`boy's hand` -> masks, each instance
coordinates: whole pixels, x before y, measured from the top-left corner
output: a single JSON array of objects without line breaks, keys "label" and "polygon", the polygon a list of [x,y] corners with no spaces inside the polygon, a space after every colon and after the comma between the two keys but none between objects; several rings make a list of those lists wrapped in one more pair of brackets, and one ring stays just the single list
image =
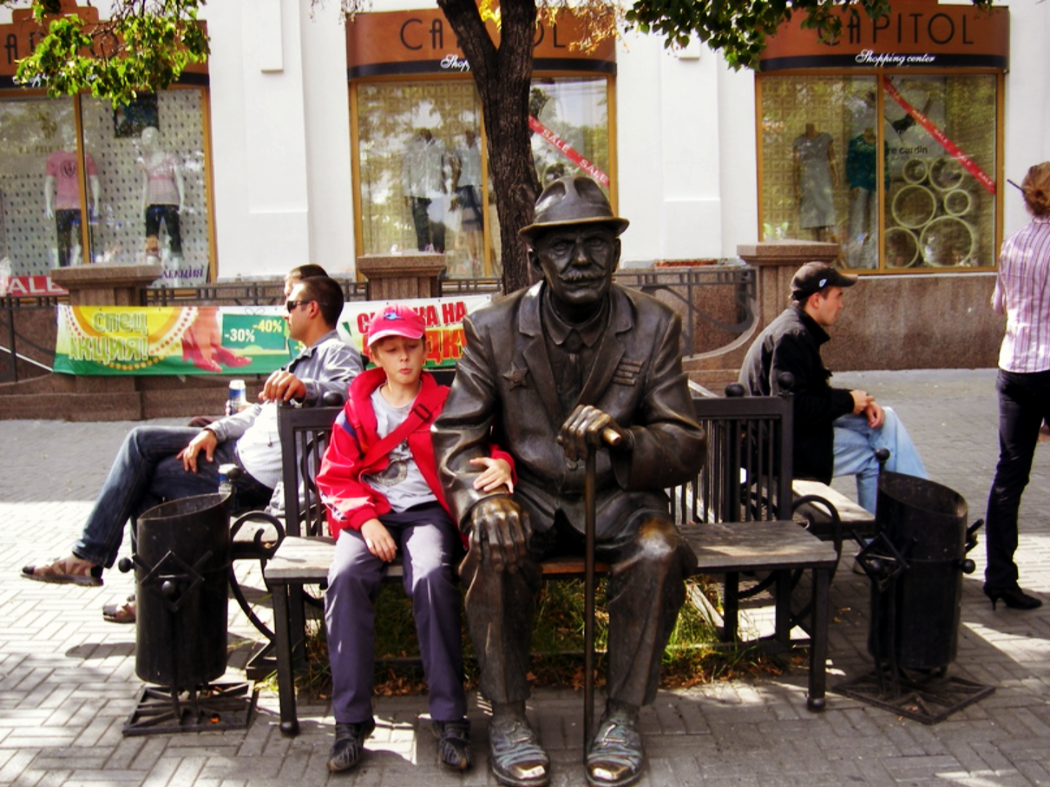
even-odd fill
[{"label": "boy's hand", "polygon": [[505,460],[488,457],[480,457],[469,460],[471,465],[486,467],[475,480],[473,485],[476,490],[490,492],[506,486],[509,493],[513,494],[514,488],[510,466]]},{"label": "boy's hand", "polygon": [[361,526],[361,533],[370,552],[385,562],[390,562],[396,557],[397,547],[395,542],[383,524],[377,519],[369,519]]}]

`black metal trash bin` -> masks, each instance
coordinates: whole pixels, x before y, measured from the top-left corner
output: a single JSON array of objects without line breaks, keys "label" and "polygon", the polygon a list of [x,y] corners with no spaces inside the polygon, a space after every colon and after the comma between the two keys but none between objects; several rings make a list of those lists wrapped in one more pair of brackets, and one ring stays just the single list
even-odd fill
[{"label": "black metal trash bin", "polygon": [[908,567],[893,578],[888,587],[881,589],[873,582],[871,627],[869,633],[869,653],[879,661],[914,670],[943,670],[955,659],[961,614],[962,574],[973,572],[973,562],[964,557],[974,543],[966,522],[968,511],[965,499],[948,487],[928,480],[884,470],[879,477],[876,522],[878,530],[902,555]]},{"label": "black metal trash bin", "polygon": [[167,502],[146,511],[137,520],[135,557],[137,615],[136,673],[142,680],[177,690],[193,690],[224,675],[227,662],[227,603],[231,544],[225,494],[208,494]]}]

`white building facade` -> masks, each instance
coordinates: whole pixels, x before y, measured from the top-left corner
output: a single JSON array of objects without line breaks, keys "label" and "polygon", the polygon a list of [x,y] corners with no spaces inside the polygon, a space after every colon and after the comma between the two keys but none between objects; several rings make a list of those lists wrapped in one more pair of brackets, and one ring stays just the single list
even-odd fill
[{"label": "white building facade", "polygon": [[[0,153],[4,248],[14,275],[42,275],[58,264],[141,262],[155,235],[173,284],[279,275],[293,265],[318,262],[334,273],[352,274],[357,255],[421,246],[448,253],[452,275],[468,277],[498,272],[498,231],[483,179],[475,185],[468,132],[482,132],[470,81],[454,59],[447,77],[410,66],[355,61],[336,1],[312,6],[307,0],[221,0],[204,8],[212,49],[206,72],[124,114],[92,99],[48,99],[8,83],[0,93],[0,116],[7,118],[7,149]],[[904,228],[883,242],[881,262],[860,264],[849,255],[851,199],[844,186],[849,127],[836,131],[834,219],[782,221],[769,206],[771,153],[761,87],[764,76],[728,69],[721,57],[700,45],[670,52],[657,37],[629,34],[595,59],[573,54],[537,69],[538,119],[563,147],[535,138],[540,178],[580,169],[579,157],[608,177],[614,205],[632,224],[623,238],[623,264],[636,267],[658,261],[736,259],[737,245],[783,237],[840,241],[845,266],[892,274],[891,241],[902,239],[920,248],[899,273],[955,274],[945,266],[993,271],[998,240],[1027,221],[1021,200],[1004,179],[1020,181],[1029,165],[1050,158],[1044,124],[1050,115],[1046,45],[1050,4],[1024,3],[1009,7],[1008,67],[975,69],[990,81],[981,117],[992,158],[986,170],[997,191],[961,189],[951,205],[979,200],[984,217],[970,255],[947,264],[921,227]],[[896,212],[923,211],[923,199],[938,201],[928,220],[950,211],[934,186],[907,178],[951,156],[938,148],[922,162],[884,160],[883,230]],[[952,123],[945,69],[926,69],[899,90],[940,129]],[[435,142],[416,135],[426,127],[440,145],[441,188],[418,193],[407,150]],[[59,150],[77,151],[80,163],[65,174],[76,181],[80,202],[57,218],[57,168],[47,162]],[[427,25],[437,9],[429,4],[376,0],[372,13],[417,11]],[[172,153],[176,174],[158,186],[151,165],[163,170],[164,152]],[[896,105],[880,97],[881,127],[904,115]],[[159,152],[143,144],[142,129],[159,125]],[[805,169],[806,162],[783,164],[792,147],[777,153],[785,173]],[[174,227],[164,206],[179,200],[181,223]],[[795,117],[783,138],[797,141],[805,132]],[[895,206],[893,191],[915,185]],[[18,52],[8,36],[8,68]],[[77,211],[89,219],[64,228]],[[430,27],[406,28],[432,38]],[[564,153],[564,142],[575,148],[577,159]],[[469,188],[474,186],[477,205],[469,205]],[[454,41],[439,42],[454,55]]]}]

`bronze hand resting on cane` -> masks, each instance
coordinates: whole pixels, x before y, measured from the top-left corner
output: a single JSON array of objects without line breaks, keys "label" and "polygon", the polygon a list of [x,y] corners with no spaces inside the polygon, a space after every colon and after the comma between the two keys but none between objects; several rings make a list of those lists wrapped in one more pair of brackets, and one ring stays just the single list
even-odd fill
[{"label": "bronze hand resting on cane", "polygon": [[[489,733],[491,767],[498,782],[515,787],[547,785],[551,763],[526,715],[528,661],[535,596],[541,584],[536,561],[555,553],[585,553],[584,532],[588,516],[594,524],[594,555],[611,566],[606,602],[610,620],[606,709],[584,757],[588,783],[621,787],[640,779],[645,761],[637,725],[639,707],[655,700],[662,653],[685,597],[683,582],[696,560],[668,515],[668,500],[663,490],[697,475],[703,460],[706,440],[696,422],[680,358],[678,316],[655,300],[612,283],[626,220],[615,217],[601,189],[588,178],[570,176],[550,183],[537,202],[535,222],[521,232],[530,245],[530,260],[544,280],[466,318],[467,341],[446,406],[433,429],[435,453],[454,517],[470,536],[470,549],[459,571],[467,588],[466,616],[480,666],[480,689],[494,708]],[[514,456],[519,479],[513,495],[481,493],[474,489],[471,462],[492,440]]]}]

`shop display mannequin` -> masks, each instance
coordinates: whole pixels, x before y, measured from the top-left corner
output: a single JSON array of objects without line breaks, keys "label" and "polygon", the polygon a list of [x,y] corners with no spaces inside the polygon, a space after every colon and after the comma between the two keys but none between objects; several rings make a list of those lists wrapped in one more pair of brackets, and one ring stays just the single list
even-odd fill
[{"label": "shop display mannequin", "polygon": [[446,192],[444,179],[445,153],[443,147],[428,128],[421,128],[408,144],[403,163],[403,190],[406,204],[410,207],[417,238],[418,251],[435,251],[443,254],[445,248],[444,199]]},{"label": "shop display mannequin", "polygon": [[[44,187],[45,216],[55,219],[56,225],[59,267],[66,267],[79,261],[72,258],[73,249],[80,247],[81,209],[79,193],[79,166],[80,160],[73,137],[67,131],[63,136],[63,149],[50,154],[46,163]],[[92,217],[98,215],[100,196],[100,183],[95,162],[89,153],[84,155],[87,184],[91,195],[89,208]]]},{"label": "shop display mannequin", "polygon": [[141,156],[137,162],[142,174],[142,193],[140,209],[145,219],[145,236],[158,236],[161,224],[166,227],[171,267],[177,269],[182,257],[182,247],[180,214],[184,205],[185,195],[184,180],[176,157],[159,146],[159,130],[153,127],[146,127],[141,134]]},{"label": "shop display mannequin", "polygon": [[471,271],[474,276],[481,276],[481,247],[483,228],[483,216],[481,200],[481,161],[480,146],[474,131],[467,129],[464,133],[464,144],[455,149],[453,159],[453,170],[452,189],[456,205],[462,213],[461,230],[466,237],[467,249],[470,260]]},{"label": "shop display mannequin", "polygon": [[834,154],[832,135],[818,131],[813,123],[807,123],[804,132],[793,141],[794,182],[799,209],[799,227],[812,230],[814,239],[822,241],[834,237],[833,228],[836,222],[834,202],[834,187],[837,183],[838,175]]},{"label": "shop display mannequin", "polygon": [[[905,132],[915,126],[917,122],[915,117],[906,111],[905,114],[895,120],[891,120],[889,124],[897,134],[903,144]],[[917,88],[925,92],[925,98],[923,106],[920,112],[924,117],[929,115],[930,110],[934,102],[934,96],[930,91],[930,85],[927,83],[920,83]],[[900,90],[914,86],[902,80],[898,88]]]},{"label": "shop display mannequin", "polygon": [[848,252],[849,266],[853,268],[871,268],[876,266],[877,238],[875,234],[878,218],[877,185],[877,157],[875,128],[869,126],[859,135],[851,139],[848,144],[846,160],[846,174],[852,202],[850,219]]}]

